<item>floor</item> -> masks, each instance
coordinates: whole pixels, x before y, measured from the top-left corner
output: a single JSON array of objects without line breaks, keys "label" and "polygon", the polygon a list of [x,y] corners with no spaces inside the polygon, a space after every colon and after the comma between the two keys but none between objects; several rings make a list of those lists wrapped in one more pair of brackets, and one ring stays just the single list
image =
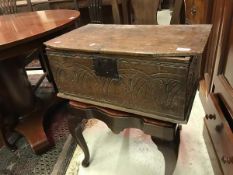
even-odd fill
[{"label": "floor", "polygon": [[[76,147],[76,145],[74,141],[67,142],[68,138],[70,138],[68,127],[66,106],[65,104],[61,104],[57,107],[61,107],[55,111],[51,111],[44,118],[44,128],[49,141],[51,145],[50,149],[44,153],[38,155],[33,152],[29,144],[25,138],[17,133],[13,133],[9,139],[10,141],[15,143],[17,147],[17,151],[12,151],[6,147],[0,148],[0,175],[48,175],[54,172],[59,172],[60,174],[64,174]],[[46,97],[50,95],[52,90],[51,85],[47,80],[44,80],[41,85],[36,94],[41,97]],[[29,71],[28,74],[29,79],[33,86],[41,75],[42,71]],[[59,162],[59,168],[54,166]],[[61,152],[66,153],[61,156]],[[58,174],[53,175],[59,175]]]},{"label": "floor", "polygon": [[[89,167],[85,168],[80,165],[80,163],[83,158],[83,154],[79,146],[77,147],[67,171],[65,175],[126,175],[130,174],[137,175],[163,175],[165,172],[165,164],[164,157],[150,138],[150,136],[137,129],[126,129],[118,135],[113,134],[107,126],[102,121],[92,120],[92,124],[84,131],[84,135],[87,141],[90,150],[91,158],[91,163]],[[189,121],[187,125],[183,125],[181,133],[181,138],[178,158],[173,175],[212,175],[214,174],[221,175],[214,153],[210,150],[210,157],[207,151],[207,146],[211,148],[211,142],[206,134],[204,142],[203,132],[205,129],[203,119],[204,115],[204,111],[199,98],[197,93]],[[174,164],[172,156],[169,165]]]}]

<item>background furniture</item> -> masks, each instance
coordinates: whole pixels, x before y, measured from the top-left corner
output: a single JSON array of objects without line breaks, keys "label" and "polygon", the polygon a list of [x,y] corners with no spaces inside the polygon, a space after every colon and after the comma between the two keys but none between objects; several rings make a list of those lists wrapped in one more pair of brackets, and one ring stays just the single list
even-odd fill
[{"label": "background furniture", "polygon": [[185,8],[186,14],[185,12],[186,22],[188,24],[198,24],[209,23],[211,19],[211,16],[213,5],[214,0],[204,0],[206,1],[198,0],[185,0]]},{"label": "background furniture", "polygon": [[[14,146],[10,144],[7,140],[7,136],[6,135],[7,131],[7,127],[5,123],[5,119],[2,114],[2,111],[0,111],[0,148],[4,145],[5,145],[11,148],[12,150],[14,147]],[[9,14],[16,13],[16,1],[14,0],[1,0],[0,3],[0,13],[1,15],[5,15]],[[2,100],[0,96],[0,98],[0,105]]]},{"label": "background furniture", "polygon": [[202,79],[200,82],[200,96],[206,113],[205,122],[220,164],[223,174],[230,175],[233,171],[233,71],[232,66],[233,54],[233,32],[232,28],[233,22],[233,1],[229,0],[210,0],[206,1],[198,0],[193,1],[191,0],[186,0],[186,14],[187,22],[192,24],[201,23],[209,23],[213,24],[212,33],[210,37],[202,67]]},{"label": "background furniture", "polygon": [[[44,51],[40,48],[36,48],[35,50],[25,53],[20,57],[25,57],[25,62],[24,62],[26,70],[43,70],[44,72],[44,73],[39,79],[34,88],[34,91],[38,88],[40,84],[46,76],[50,82],[52,80],[51,76],[48,71],[48,68],[46,67],[46,63],[44,63],[44,58],[43,60],[44,55]],[[1,0],[0,2],[0,6],[1,14],[5,15],[9,14],[13,14],[17,13],[17,11],[16,0]],[[34,59],[35,61],[35,59],[39,60],[41,67],[32,67],[28,66]]]},{"label": "background furniture", "polygon": [[[108,2],[105,2],[102,0],[88,0],[88,8],[90,20],[91,23],[103,23],[103,19],[102,6],[104,5],[103,2],[105,3],[105,5],[109,3],[112,7],[112,11],[113,21],[115,24],[120,24],[121,18],[120,20],[119,6],[118,8],[119,2],[118,0],[112,0]],[[124,0],[126,1],[128,0]]]},{"label": "background furniture", "polygon": [[[1,107],[5,112],[2,117],[7,118],[10,116],[14,116],[17,118],[21,117],[23,120],[19,120],[15,130],[26,137],[33,150],[38,153],[44,150],[49,144],[45,133],[43,129],[43,118],[47,113],[53,103],[53,97],[50,101],[44,100],[36,96],[28,80],[25,70],[25,57],[21,57],[23,54],[38,48],[42,47],[43,42],[54,37],[64,33],[74,28],[76,20],[79,16],[79,12],[70,10],[53,10],[51,11],[46,11],[22,13],[11,15],[0,16],[1,23],[0,30],[1,35],[0,38],[1,42],[0,47],[0,82],[2,82],[0,89],[0,97]],[[44,58],[46,62],[47,64],[46,58]]]},{"label": "background furniture", "polygon": [[89,4],[88,3],[89,14],[91,22],[92,23],[103,23],[102,8],[102,0],[88,0]]},{"label": "background furniture", "polygon": [[[122,10],[126,9],[126,10],[122,12],[123,18],[123,22],[121,23],[127,24],[128,21],[128,24],[158,24],[157,18],[157,14],[159,10],[160,4],[160,0],[146,0],[142,1],[138,0],[127,0],[127,3],[122,4]],[[185,13],[184,0],[175,0],[173,6],[172,4],[173,9],[172,7],[171,19],[170,24],[184,24],[185,22],[185,17],[184,19]]]},{"label": "background furniture", "polygon": [[[204,1],[200,0],[185,0],[185,23],[188,24],[213,24],[215,19],[211,20],[212,17],[213,5],[214,0],[208,0]],[[202,79],[204,76],[205,68],[206,67],[204,66],[209,64],[207,60],[207,52],[205,52],[203,56],[202,63],[201,73]],[[214,32],[211,33],[209,41],[213,39],[212,38]],[[208,47],[212,47],[212,43],[211,45],[210,43]],[[215,27],[213,27],[213,30],[215,30]],[[209,59],[210,62],[213,59]],[[216,30],[215,32],[217,32]],[[212,53],[214,53],[213,51]],[[210,67],[212,67],[211,65]],[[209,49],[210,51],[210,48]]]},{"label": "background furniture", "polygon": [[[48,0],[49,9],[61,9],[62,6],[62,9],[70,9],[79,10],[79,6],[78,1],[80,0]],[[71,6],[71,8],[69,8],[68,4],[72,5]]]},{"label": "background furniture", "polygon": [[[24,58],[24,63],[25,70],[36,70],[40,69],[44,71],[44,74],[40,77],[36,83],[33,88],[34,93],[40,85],[44,78],[47,76],[48,80],[50,81],[52,80],[51,75],[49,75],[48,69],[44,61],[44,53],[42,49],[43,48],[34,48],[36,49],[23,53],[21,54],[23,55],[18,55],[18,57]],[[15,126],[15,122],[7,123],[5,122],[10,120],[8,119],[13,117],[11,116],[6,117],[1,117],[0,122],[1,120],[1,127],[0,134],[2,135],[3,141],[8,147],[11,147],[11,149],[15,149],[15,146],[11,145],[7,140],[7,135],[9,131],[13,129],[13,123],[14,123]],[[2,15],[13,14],[17,13],[16,0],[1,0],[0,3],[0,10]],[[40,61],[40,65],[43,67],[32,67],[26,66],[31,62],[36,59],[37,59]],[[7,116],[6,111],[3,112],[5,112],[4,116]]]},{"label": "background furniture", "polygon": [[131,1],[132,11],[132,16],[131,23],[134,24],[158,24],[157,17],[157,12],[159,5],[160,0],[129,0]]},{"label": "background furniture", "polygon": [[9,14],[16,13],[16,0],[1,0],[0,3],[0,8],[1,14]]},{"label": "background furniture", "polygon": [[[50,9],[75,9],[81,11],[81,17],[78,25],[84,25],[88,23],[96,23],[94,18],[95,16],[99,18],[97,21],[98,23],[113,24],[111,23],[118,24],[130,24],[134,23],[134,20],[145,20],[138,23],[142,24],[146,24],[149,19],[151,24],[157,24],[157,20],[156,16],[157,14],[157,10],[160,10],[162,6],[168,8],[170,5],[172,10],[172,15],[171,24],[182,24],[185,22],[182,18],[184,15],[184,5],[183,0],[177,0],[173,1],[169,0],[147,0],[143,1],[133,0],[26,0],[21,0],[17,2],[18,11],[30,11]],[[138,11],[135,14],[134,11]]]},{"label": "background furniture", "polygon": [[185,5],[184,0],[175,0],[173,5],[170,24],[185,24]]},{"label": "background furniture", "polygon": [[[120,14],[119,9],[119,3],[122,4],[124,4],[122,3],[129,0],[120,0],[122,1],[116,0],[107,1],[99,0],[88,0],[88,8],[90,20],[91,23],[103,23],[103,19],[102,6],[108,4],[110,4],[112,8],[112,12],[113,22],[116,24],[120,24],[121,22]],[[106,4],[103,4],[104,3]]]}]

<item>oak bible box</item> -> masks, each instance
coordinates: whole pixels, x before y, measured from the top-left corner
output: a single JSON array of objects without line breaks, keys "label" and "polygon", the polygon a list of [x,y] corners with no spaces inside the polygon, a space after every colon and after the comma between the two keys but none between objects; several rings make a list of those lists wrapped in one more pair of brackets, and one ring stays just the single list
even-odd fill
[{"label": "oak bible box", "polygon": [[59,92],[58,96],[64,98],[136,114],[155,119],[177,123],[186,123],[188,120],[199,81],[199,74],[202,54],[204,50],[211,29],[211,25],[171,25],[167,26],[149,25],[111,25],[92,24],[79,28],[45,43],[51,69]]}]

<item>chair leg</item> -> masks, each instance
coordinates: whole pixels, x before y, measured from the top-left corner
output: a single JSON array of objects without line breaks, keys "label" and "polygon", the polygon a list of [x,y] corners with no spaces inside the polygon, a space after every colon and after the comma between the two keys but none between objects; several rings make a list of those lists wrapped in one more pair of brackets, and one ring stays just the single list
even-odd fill
[{"label": "chair leg", "polygon": [[45,53],[43,48],[41,48],[39,54],[39,61],[40,59],[41,66],[43,70],[43,71],[47,73],[47,76],[46,76],[49,82],[52,83],[52,84],[54,88],[55,92],[57,92],[57,87],[53,78],[52,73],[49,67],[49,62],[46,54]]},{"label": "chair leg", "polygon": [[[40,48],[39,55],[39,60],[42,68],[44,72],[48,72],[48,69],[46,65],[44,51],[41,49]],[[51,78],[49,74],[47,76],[48,81],[51,82]]]},{"label": "chair leg", "polygon": [[69,129],[71,134],[75,140],[79,145],[84,153],[84,161],[83,159],[82,164],[84,167],[88,167],[90,163],[90,155],[88,147],[84,137],[83,136],[82,131],[83,133],[83,120],[86,118],[85,113],[80,110],[75,110],[71,108],[69,108],[70,115],[69,113],[68,118],[68,123]]},{"label": "chair leg", "polygon": [[[75,28],[76,28],[80,27],[81,23],[81,16],[80,16],[75,23]],[[78,0],[74,0],[74,4],[75,10],[79,10],[78,11],[80,10],[79,5],[79,4]]]},{"label": "chair leg", "polygon": [[90,16],[91,23],[103,23],[102,10],[102,0],[91,0],[87,1],[89,2],[88,8],[89,12],[89,16]]},{"label": "chair leg", "polygon": [[112,0],[112,11],[114,24],[121,24],[121,20],[119,11],[118,2],[117,0]]}]

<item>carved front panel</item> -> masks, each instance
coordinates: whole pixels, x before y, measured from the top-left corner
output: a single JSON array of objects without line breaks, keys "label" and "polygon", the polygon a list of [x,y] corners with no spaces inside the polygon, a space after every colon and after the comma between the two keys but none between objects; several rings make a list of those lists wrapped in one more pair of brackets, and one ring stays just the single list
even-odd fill
[{"label": "carved front panel", "polygon": [[[87,99],[105,104],[110,104],[115,106],[133,110],[135,113],[142,112],[153,118],[157,118],[157,116],[162,116],[165,120],[174,121],[185,121],[185,105],[186,87],[188,75],[189,61],[179,61],[166,58],[157,58],[145,59],[134,57],[117,57],[117,66],[119,77],[118,79],[97,76],[93,67],[93,55],[78,54],[70,53],[58,53],[50,51],[49,56],[50,65],[57,85],[60,92],[84,99]],[[114,56],[107,56],[110,58],[114,58]]]}]

